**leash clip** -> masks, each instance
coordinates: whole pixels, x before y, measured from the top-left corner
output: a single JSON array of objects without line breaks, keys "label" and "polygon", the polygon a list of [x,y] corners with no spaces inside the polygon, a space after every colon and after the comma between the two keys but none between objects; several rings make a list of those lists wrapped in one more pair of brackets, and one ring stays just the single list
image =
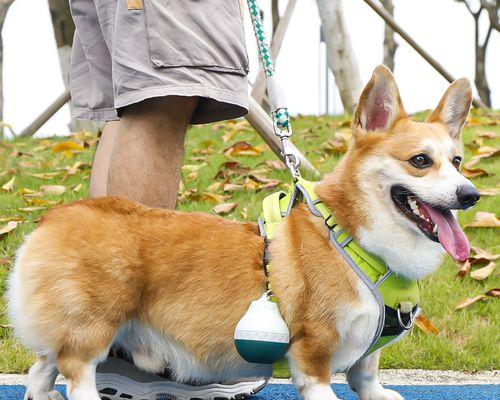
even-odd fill
[{"label": "leash clip", "polygon": [[277,136],[280,138],[282,146],[282,154],[284,158],[286,166],[287,166],[291,173],[293,178],[296,179],[300,177],[300,173],[299,168],[301,163],[300,154],[297,150],[289,141],[287,136]]}]

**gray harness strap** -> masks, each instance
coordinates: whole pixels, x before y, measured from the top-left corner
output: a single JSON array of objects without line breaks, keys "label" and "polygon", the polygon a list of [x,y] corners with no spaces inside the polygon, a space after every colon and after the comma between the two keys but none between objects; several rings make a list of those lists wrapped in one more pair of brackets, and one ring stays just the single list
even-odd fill
[{"label": "gray harness strap", "polygon": [[[373,295],[379,310],[379,316],[377,328],[374,335],[371,343],[358,362],[364,358],[369,354],[371,349],[380,338],[385,325],[385,305],[378,289],[379,285],[393,273],[390,269],[379,281],[374,284],[365,274],[347,252],[344,248],[353,238],[349,235],[339,244],[337,240],[344,231],[343,229],[336,232],[331,228],[327,226],[329,229],[329,238],[331,243],[342,256],[347,263],[355,272],[358,276],[365,284]],[[307,191],[298,184],[297,184],[290,203],[293,204],[297,195],[299,189],[311,212],[316,216],[322,217],[321,213],[316,209],[315,204],[308,195]],[[291,210],[291,206],[289,206],[288,214]]]}]

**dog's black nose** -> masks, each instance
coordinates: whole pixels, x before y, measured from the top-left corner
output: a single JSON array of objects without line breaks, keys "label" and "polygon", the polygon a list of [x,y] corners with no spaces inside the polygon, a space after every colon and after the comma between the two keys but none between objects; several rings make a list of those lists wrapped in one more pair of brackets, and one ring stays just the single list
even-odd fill
[{"label": "dog's black nose", "polygon": [[456,193],[458,202],[462,208],[466,209],[471,207],[475,205],[480,198],[480,194],[479,193],[474,186],[469,185],[465,185],[458,188]]}]

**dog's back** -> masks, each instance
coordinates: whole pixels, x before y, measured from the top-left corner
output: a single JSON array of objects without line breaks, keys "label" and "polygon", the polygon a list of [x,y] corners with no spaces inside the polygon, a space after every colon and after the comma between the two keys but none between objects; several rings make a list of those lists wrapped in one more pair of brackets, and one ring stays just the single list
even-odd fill
[{"label": "dog's back", "polygon": [[[18,336],[38,353],[58,358],[58,365],[68,355],[79,353],[79,357],[91,360],[105,357],[119,330],[134,320],[158,330],[166,328],[163,333],[198,355],[198,359],[209,359],[207,352],[211,348],[222,353],[229,351],[233,353],[230,331],[244,312],[249,302],[260,295],[265,288],[261,262],[263,242],[255,225],[230,221],[211,215],[199,213],[184,213],[149,208],[116,197],[81,201],[54,208],[45,215],[36,230],[28,236],[18,253],[8,289],[10,319]],[[194,330],[213,333],[209,337],[202,335],[196,337],[197,343],[189,342],[187,333]],[[70,362],[64,375],[80,368]],[[157,365],[158,373],[168,365]],[[234,307],[235,298],[242,307]]]}]

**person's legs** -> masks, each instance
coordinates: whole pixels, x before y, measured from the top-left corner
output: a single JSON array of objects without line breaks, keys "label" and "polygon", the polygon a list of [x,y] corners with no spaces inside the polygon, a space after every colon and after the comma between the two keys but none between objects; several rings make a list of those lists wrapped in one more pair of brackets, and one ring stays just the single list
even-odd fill
[{"label": "person's legs", "polygon": [[115,140],[118,134],[120,127],[119,121],[109,121],[105,123],[93,160],[89,188],[89,195],[91,198],[98,197],[103,197],[108,195],[108,190],[107,186],[110,162],[114,148]]},{"label": "person's legs", "polygon": [[91,197],[111,195],[126,197],[149,206],[168,208],[175,208],[184,151],[184,139],[188,124],[199,100],[194,97],[170,96],[150,99],[126,108],[119,122],[108,122],[105,127],[95,157],[91,175],[90,192]]}]

